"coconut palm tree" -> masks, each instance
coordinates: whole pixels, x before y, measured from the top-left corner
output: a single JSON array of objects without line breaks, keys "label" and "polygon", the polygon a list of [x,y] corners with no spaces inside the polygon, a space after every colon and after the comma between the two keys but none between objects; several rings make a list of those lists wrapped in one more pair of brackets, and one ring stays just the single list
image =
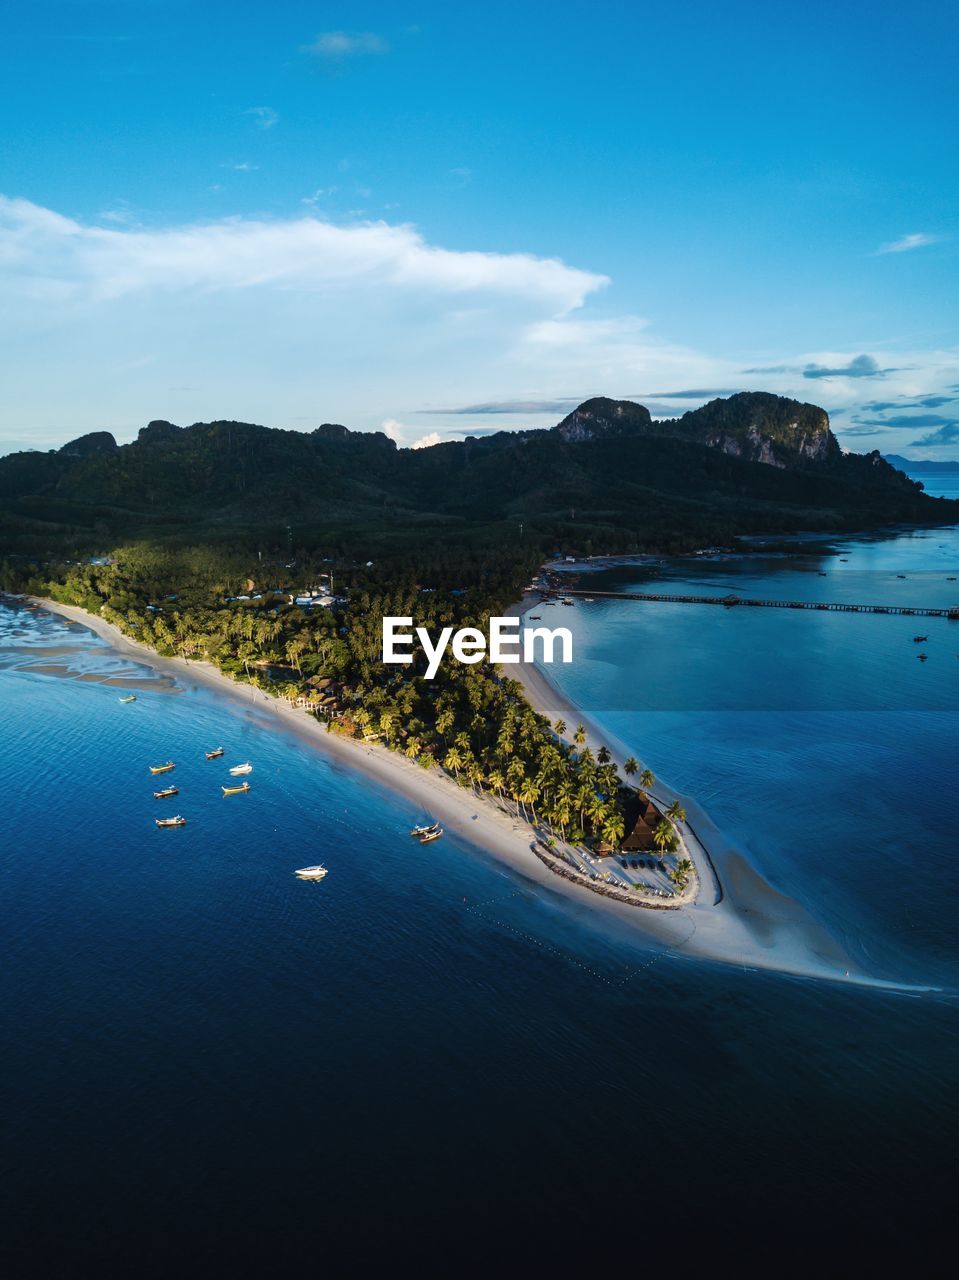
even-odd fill
[{"label": "coconut palm tree", "polygon": [[560,718],[555,721],[554,729],[557,735],[562,736],[567,732],[567,725],[564,719]]},{"label": "coconut palm tree", "polygon": [[599,748],[596,758],[598,763],[601,765],[605,765],[609,763],[611,759],[611,754],[608,748],[604,745]]},{"label": "coconut palm tree", "polygon": [[586,731],[584,726],[581,724],[576,727],[573,738],[574,742],[577,746],[582,746],[586,740]]},{"label": "coconut palm tree", "polygon": [[535,802],[539,799],[540,793],[539,789],[532,779],[526,778],[521,785],[518,798],[525,809],[528,803],[534,822],[537,820],[535,808]]},{"label": "coconut palm tree", "polygon": [[686,812],[678,800],[673,800],[669,806],[665,811],[665,816],[675,823],[684,822],[686,818]]},{"label": "coconut palm tree", "polygon": [[618,848],[625,832],[625,823],[619,812],[613,811],[607,814],[602,825],[602,838],[614,848]]},{"label": "coconut palm tree", "polygon": [[670,848],[674,839],[673,828],[669,822],[664,819],[658,823],[653,832],[653,840],[660,855],[663,856]]},{"label": "coconut palm tree", "polygon": [[639,768],[638,762],[633,756],[629,756],[624,763],[624,770],[627,775],[631,777],[636,774]]},{"label": "coconut palm tree", "polygon": [[644,797],[648,791],[653,785],[655,781],[654,774],[647,768],[642,771],[639,778],[639,785],[641,793]]}]

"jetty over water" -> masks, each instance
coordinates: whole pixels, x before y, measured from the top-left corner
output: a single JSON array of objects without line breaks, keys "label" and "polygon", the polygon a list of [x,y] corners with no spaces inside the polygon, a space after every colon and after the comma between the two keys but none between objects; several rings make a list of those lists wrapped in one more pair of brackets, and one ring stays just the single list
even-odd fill
[{"label": "jetty over water", "polygon": [[730,594],[723,596],[657,593],[587,591],[566,589],[561,593],[569,598],[630,600],[648,602],[736,607],[770,608],[928,617],[938,617],[959,621],[959,604],[942,608],[863,604],[832,601],[826,602],[748,598]]}]

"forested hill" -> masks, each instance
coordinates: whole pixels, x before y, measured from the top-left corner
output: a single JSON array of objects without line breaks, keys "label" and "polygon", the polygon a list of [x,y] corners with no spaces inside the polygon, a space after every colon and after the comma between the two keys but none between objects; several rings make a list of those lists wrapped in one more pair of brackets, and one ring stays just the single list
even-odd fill
[{"label": "forested hill", "polygon": [[737,534],[798,529],[841,530],[900,522],[941,523],[959,520],[959,503],[933,498],[876,454],[843,455],[821,408],[762,393],[745,393],[708,404],[671,422],[654,421],[642,405],[599,398],[588,401],[553,429],[498,433],[417,450],[399,449],[385,436],[326,423],[309,434],[223,420],[184,427],[153,421],[133,443],[119,447],[108,432],[95,432],[49,453],[25,452],[0,459],[0,553],[36,556],[96,553],[139,538],[172,545],[202,543],[273,554],[296,550],[333,555],[404,555],[438,541],[479,551],[524,547],[530,556],[558,548],[579,552],[667,551],[732,540]]}]

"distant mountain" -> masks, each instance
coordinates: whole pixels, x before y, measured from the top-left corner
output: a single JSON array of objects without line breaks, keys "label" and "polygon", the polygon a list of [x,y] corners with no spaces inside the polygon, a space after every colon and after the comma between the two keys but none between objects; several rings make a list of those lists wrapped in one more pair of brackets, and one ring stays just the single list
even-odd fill
[{"label": "distant mountain", "polygon": [[959,461],[940,461],[925,459],[909,459],[894,454],[892,455],[884,455],[884,460],[897,469],[906,473],[921,472],[935,474],[959,474]]},{"label": "distant mountain", "polygon": [[822,408],[771,394],[752,392],[712,401],[678,419],[653,421],[644,406],[597,397],[582,404],[554,429],[566,441],[582,441],[618,435],[649,435],[668,436],[721,450],[728,455],[783,468],[805,461],[823,461],[840,456],[841,450],[830,429],[828,416]]},{"label": "distant mountain", "polygon": [[401,557],[429,543],[486,553],[489,548],[597,552],[681,549],[733,540],[739,534],[807,529],[837,531],[901,522],[940,523],[959,521],[959,503],[933,498],[876,453],[843,455],[822,408],[763,393],[742,393],[664,422],[654,420],[642,405],[602,398],[587,401],[554,428],[469,437],[420,450],[400,449],[382,433],[353,432],[339,424],[323,424],[311,433],[280,430],[221,420],[184,427],[154,420],[129,445],[117,446],[108,432],[93,433],[51,453],[26,452],[0,459],[0,553],[35,555],[91,553],[139,538],[166,543],[207,543],[282,552],[293,546],[326,552]]}]

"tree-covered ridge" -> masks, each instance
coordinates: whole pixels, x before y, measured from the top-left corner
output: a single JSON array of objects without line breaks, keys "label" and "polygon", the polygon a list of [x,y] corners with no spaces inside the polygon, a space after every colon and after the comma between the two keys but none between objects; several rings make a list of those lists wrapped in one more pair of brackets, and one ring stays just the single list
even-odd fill
[{"label": "tree-covered ridge", "polygon": [[642,406],[607,400],[589,401],[556,428],[468,438],[421,450],[399,449],[382,433],[357,433],[329,423],[308,434],[222,420],[180,428],[158,420],[143,430],[135,443],[111,449],[100,432],[51,453],[21,453],[0,459],[0,553],[39,556],[104,552],[116,544],[140,538],[172,545],[204,543],[274,555],[311,553],[401,562],[441,540],[457,554],[524,555],[528,563],[555,549],[585,553],[683,550],[706,543],[728,543],[740,534],[808,529],[834,531],[899,522],[933,523],[957,520],[957,503],[927,497],[920,487],[875,455],[842,455],[820,408],[761,393],[744,394],[712,402],[672,422],[654,422]]}]

